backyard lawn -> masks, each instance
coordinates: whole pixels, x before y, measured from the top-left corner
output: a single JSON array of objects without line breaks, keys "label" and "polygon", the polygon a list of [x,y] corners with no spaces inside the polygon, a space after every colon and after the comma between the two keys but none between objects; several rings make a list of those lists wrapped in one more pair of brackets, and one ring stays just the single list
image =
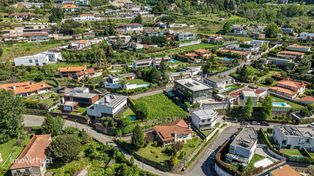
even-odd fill
[{"label": "backyard lawn", "polygon": [[25,43],[9,44],[5,44],[4,46],[4,50],[3,54],[0,58],[0,61],[5,61],[10,60],[16,57],[31,55],[36,54],[41,52],[46,51],[49,49],[55,48],[62,45],[66,44],[66,42],[62,40],[60,41],[53,41],[38,43]]},{"label": "backyard lawn", "polygon": [[30,140],[29,136],[25,136],[27,137],[23,140],[21,145],[17,145],[17,140],[15,139],[13,139],[5,143],[1,144],[0,145],[0,152],[2,156],[3,161],[1,162],[0,163],[0,175],[5,175],[5,174],[8,170],[13,162],[12,161],[17,158],[24,148],[29,141]]},{"label": "backyard lawn", "polygon": [[301,152],[297,149],[280,149],[280,153],[281,152],[288,155],[293,156],[303,156]]},{"label": "backyard lawn", "polygon": [[45,104],[48,107],[50,107],[58,102],[60,98],[59,95],[53,92],[49,92],[49,93],[40,94],[32,96],[26,97],[28,98],[38,102],[39,103]]},{"label": "backyard lawn", "polygon": [[289,101],[285,99],[284,99],[274,96],[271,95],[270,97],[272,98],[272,102],[285,102],[290,105],[293,109],[303,109],[304,107],[304,106],[297,104],[293,102]]},{"label": "backyard lawn", "polygon": [[254,167],[254,165],[256,162],[261,160],[265,158],[264,157],[260,155],[256,154],[254,154],[252,158],[247,167],[247,169],[255,168]]},{"label": "backyard lawn", "polygon": [[[153,146],[153,143],[149,143],[146,147],[139,149],[136,153],[143,157],[161,164],[165,165],[169,164],[167,163],[171,156],[163,152],[167,148],[165,147],[158,146],[158,147]],[[183,145],[182,149],[178,152],[178,157],[182,151],[183,152],[186,153],[185,154],[183,158],[190,156],[195,149],[196,148],[202,143],[202,140],[200,138],[196,137],[192,139],[187,141],[187,143],[183,144]]]},{"label": "backyard lawn", "polygon": [[143,102],[147,105],[149,113],[148,114],[148,119],[156,119],[172,117],[186,117],[187,113],[182,109],[174,103],[168,98],[163,94],[161,93],[162,94],[157,94],[149,96],[143,97],[137,100],[135,100],[135,103],[142,102]]},{"label": "backyard lawn", "polygon": [[147,84],[148,82],[143,81],[145,80],[139,79],[134,79],[132,80],[128,80],[127,83],[132,84]]}]

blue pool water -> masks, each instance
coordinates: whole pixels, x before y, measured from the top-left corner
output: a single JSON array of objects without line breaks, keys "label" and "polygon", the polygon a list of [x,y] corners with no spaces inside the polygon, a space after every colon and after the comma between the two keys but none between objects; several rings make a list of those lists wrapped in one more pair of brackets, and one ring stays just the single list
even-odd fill
[{"label": "blue pool water", "polygon": [[272,102],[272,106],[275,107],[292,107],[290,105],[284,102]]},{"label": "blue pool water", "polygon": [[179,62],[177,60],[173,59],[169,60],[168,62],[174,63]]},{"label": "blue pool water", "polygon": [[234,58],[230,58],[224,57],[223,60],[226,61],[232,61],[233,59]]},{"label": "blue pool water", "polygon": [[131,115],[128,117],[130,121],[135,121],[136,120],[136,116],[135,115]]}]

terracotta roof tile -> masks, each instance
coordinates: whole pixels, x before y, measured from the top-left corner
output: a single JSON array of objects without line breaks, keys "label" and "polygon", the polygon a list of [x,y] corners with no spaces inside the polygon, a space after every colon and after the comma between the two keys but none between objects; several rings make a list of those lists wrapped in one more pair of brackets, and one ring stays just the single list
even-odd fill
[{"label": "terracotta roof tile", "polygon": [[306,96],[299,99],[302,101],[313,102],[314,102],[314,96]]},{"label": "terracotta roof tile", "polygon": [[167,141],[175,139],[174,138],[174,133],[179,134],[192,134],[192,131],[187,123],[183,120],[180,120],[172,122],[166,124],[160,125],[155,126],[154,129],[163,141]]},{"label": "terracotta roof tile", "polygon": [[277,85],[279,85],[277,86],[283,85],[295,88],[300,88],[304,86],[305,86],[305,84],[301,82],[294,81],[285,79],[285,80],[278,81]]},{"label": "terracotta roof tile", "polygon": [[292,90],[280,87],[278,87],[274,86],[276,87],[271,87],[270,90],[272,90],[276,92],[279,92],[290,95],[291,96],[293,96],[297,94],[297,92],[296,91],[292,91]]},{"label": "terracotta roof tile", "polygon": [[291,167],[289,165],[285,165],[271,172],[271,176],[301,176],[300,174]]},{"label": "terracotta roof tile", "polygon": [[0,85],[0,89],[3,89],[14,92],[14,94],[18,94],[29,93],[44,89],[48,89],[52,88],[52,87],[44,82],[33,83],[31,82],[20,82],[18,83],[14,83],[2,84]]},{"label": "terracotta roof tile", "polygon": [[47,134],[43,135],[34,135],[30,141],[23,150],[19,157],[11,167],[11,170],[25,168],[36,167],[40,167],[44,164],[43,163],[46,158],[45,152],[46,148],[50,145],[51,141],[51,136],[50,134]]},{"label": "terracotta roof tile", "polygon": [[305,53],[292,51],[281,51],[277,54],[282,55],[294,55],[301,56],[305,55]]},{"label": "terracotta roof tile", "polygon": [[72,67],[61,67],[57,69],[59,72],[80,72],[85,70],[87,68],[84,66],[76,66]]}]

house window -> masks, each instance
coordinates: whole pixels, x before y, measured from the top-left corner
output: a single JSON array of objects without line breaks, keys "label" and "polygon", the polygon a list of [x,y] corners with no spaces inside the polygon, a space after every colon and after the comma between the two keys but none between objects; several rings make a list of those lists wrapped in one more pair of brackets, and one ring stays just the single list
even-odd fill
[{"label": "house window", "polygon": [[35,62],[38,63],[38,59],[35,59]]},{"label": "house window", "polygon": [[33,60],[29,59],[29,63],[33,63]]}]

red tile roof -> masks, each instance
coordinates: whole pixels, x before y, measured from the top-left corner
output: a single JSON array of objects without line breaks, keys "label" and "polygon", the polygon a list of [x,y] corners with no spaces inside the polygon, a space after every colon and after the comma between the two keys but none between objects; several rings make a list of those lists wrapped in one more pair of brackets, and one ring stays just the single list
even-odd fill
[{"label": "red tile roof", "polygon": [[197,53],[204,54],[208,54],[211,52],[209,50],[205,49],[198,49],[194,51]]},{"label": "red tile roof", "polygon": [[301,101],[312,102],[314,102],[314,96],[307,96],[300,98]]},{"label": "red tile roof", "polygon": [[78,8],[76,5],[72,4],[65,4],[61,7],[64,9],[73,9]]},{"label": "red tile roof", "polygon": [[199,55],[195,53],[188,53],[184,54],[186,57],[198,57]]},{"label": "red tile roof", "polygon": [[277,54],[282,55],[289,55],[302,56],[306,54],[301,52],[287,51],[281,51]]},{"label": "red tile roof", "polygon": [[33,83],[31,82],[17,82],[19,83],[14,83],[2,84],[0,85],[0,89],[3,89],[14,92],[14,94],[18,94],[29,93],[37,91],[44,89],[48,89],[52,88],[52,87],[44,82]]},{"label": "red tile roof", "polygon": [[284,80],[278,81],[277,84],[279,87],[281,83],[281,85],[283,85],[299,89],[300,88],[305,86],[305,84],[301,82],[294,81],[286,79]]},{"label": "red tile roof", "polygon": [[290,47],[291,48],[298,48],[308,49],[312,48],[308,46],[304,46],[296,44],[291,44],[293,45],[289,45],[288,48]]},{"label": "red tile roof", "polygon": [[50,134],[47,134],[43,135],[34,135],[30,141],[26,146],[18,158],[11,167],[10,169],[12,170],[25,168],[36,167],[41,167],[43,164],[46,158],[45,149],[50,145],[51,141],[51,136]]},{"label": "red tile roof", "polygon": [[76,66],[72,67],[63,67],[56,69],[60,72],[80,72],[85,70],[87,68],[84,66]]},{"label": "red tile roof", "polygon": [[173,122],[161,125],[158,125],[154,127],[154,129],[159,136],[163,141],[170,141],[174,139],[174,135],[175,133],[179,135],[182,134],[192,134],[192,131],[187,123],[183,120],[179,120]]},{"label": "red tile roof", "polygon": [[274,90],[273,91],[282,93],[287,94],[291,96],[293,96],[297,94],[297,92],[296,91],[292,91],[292,90],[280,87],[278,87],[274,86],[276,87],[271,87],[270,90]]},{"label": "red tile roof", "polygon": [[288,165],[283,165],[285,166],[280,167],[277,169],[271,172],[271,176],[301,176],[298,172]]}]

